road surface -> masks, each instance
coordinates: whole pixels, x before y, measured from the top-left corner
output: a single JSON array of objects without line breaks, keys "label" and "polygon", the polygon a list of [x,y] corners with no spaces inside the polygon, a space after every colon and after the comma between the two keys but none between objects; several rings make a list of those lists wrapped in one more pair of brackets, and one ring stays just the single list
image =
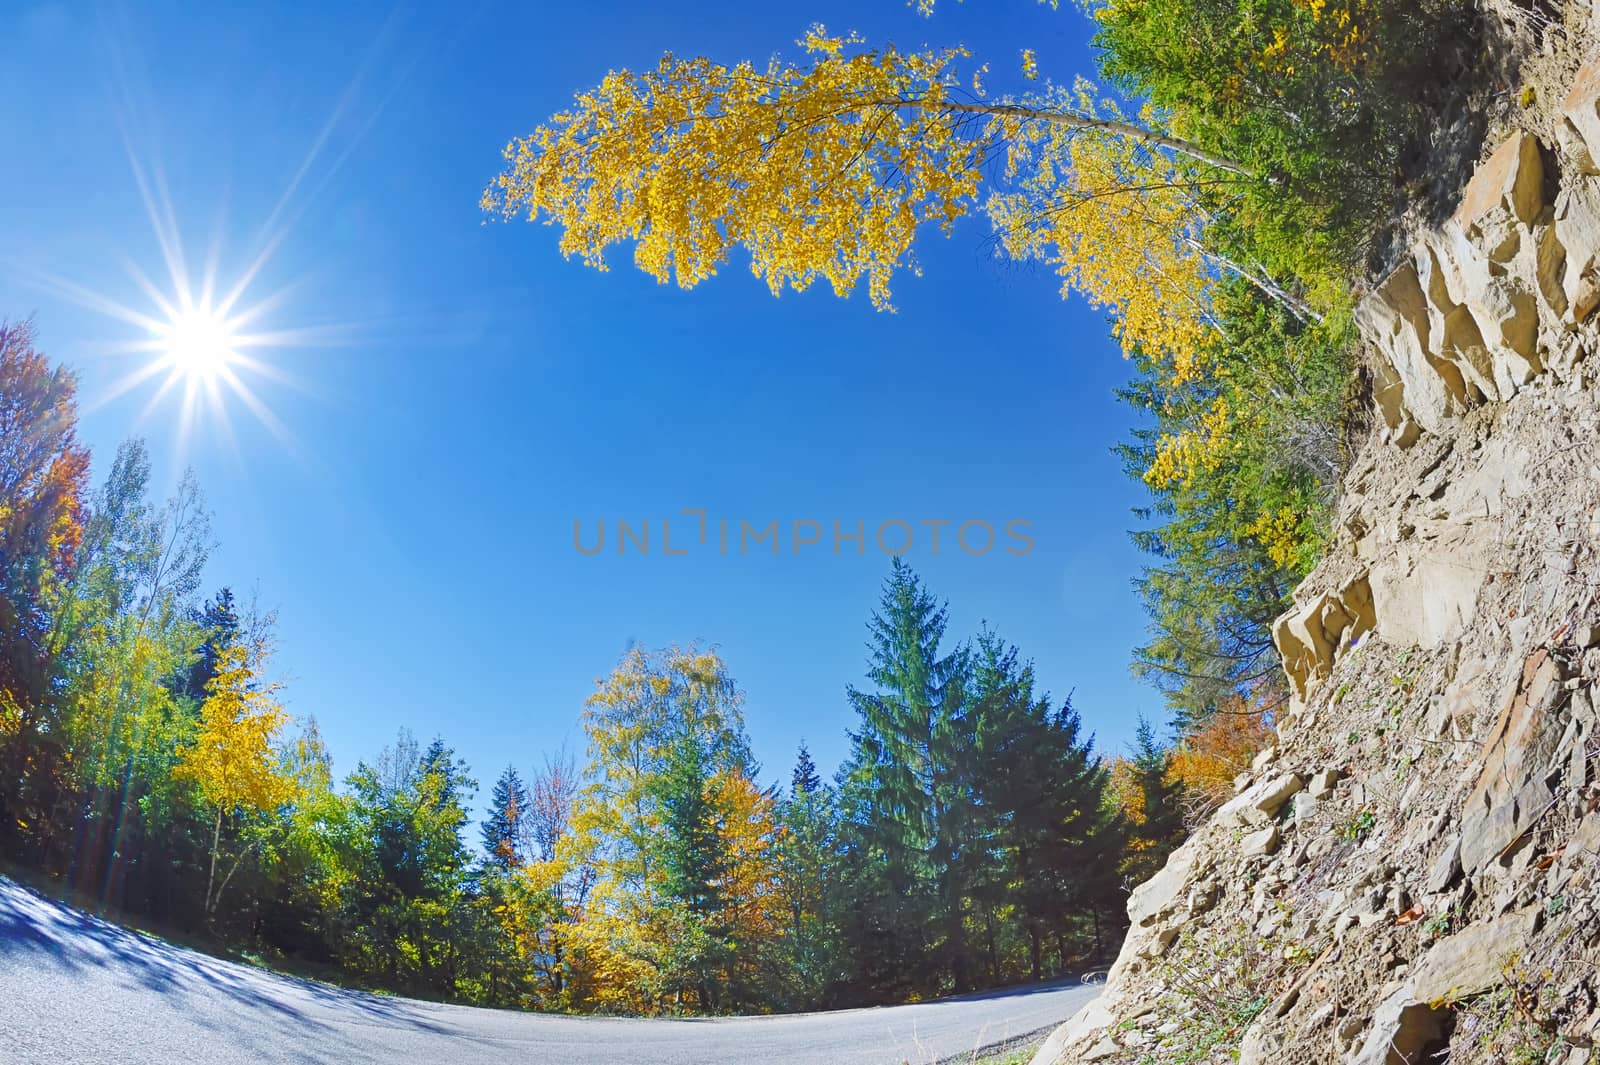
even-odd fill
[{"label": "road surface", "polygon": [[353,991],[273,974],[183,949],[80,914],[0,877],[0,1061],[22,1065],[129,1065],[135,1063],[214,1065],[693,1065],[899,1065],[966,1060],[976,1051],[1062,1022],[1096,994],[1099,987],[1060,983],[920,1004],[789,1016],[674,1020],[583,1018],[444,1005]]}]

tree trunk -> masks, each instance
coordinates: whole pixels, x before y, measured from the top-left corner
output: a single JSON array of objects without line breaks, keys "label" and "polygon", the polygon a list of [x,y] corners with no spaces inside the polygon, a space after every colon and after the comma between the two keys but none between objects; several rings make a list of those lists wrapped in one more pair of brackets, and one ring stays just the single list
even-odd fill
[{"label": "tree trunk", "polygon": [[951,969],[955,993],[963,993],[969,989],[970,981],[967,964],[964,922],[959,898],[946,901],[951,908],[948,925],[949,945],[951,952]]},{"label": "tree trunk", "polygon": [[213,893],[218,853],[220,844],[220,832],[223,816],[222,809],[219,805],[214,825],[214,829],[207,888],[205,898],[205,913],[208,924],[211,922],[214,908]]},{"label": "tree trunk", "polygon": [[999,973],[999,959],[996,935],[996,926],[992,909],[985,909],[985,923],[988,970],[989,979],[991,984],[998,984],[1000,978]]},{"label": "tree trunk", "polygon": [[1068,112],[1002,104],[966,104],[945,101],[941,103],[941,108],[948,111],[987,115],[1015,117],[1081,129],[1100,131],[1185,155],[1222,170],[1242,176],[1252,176],[1243,164],[1212,152],[1191,141],[1166,135],[1125,121],[1089,117]]},{"label": "tree trunk", "polygon": [[220,904],[220,898],[233,877],[241,866],[243,861],[249,852],[249,848],[242,848],[220,884],[216,888],[215,895],[211,902],[212,911]]}]

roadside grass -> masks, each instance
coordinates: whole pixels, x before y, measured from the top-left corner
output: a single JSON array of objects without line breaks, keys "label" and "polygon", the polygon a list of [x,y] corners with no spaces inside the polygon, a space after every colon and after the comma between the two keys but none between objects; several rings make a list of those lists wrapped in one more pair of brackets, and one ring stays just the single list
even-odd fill
[{"label": "roadside grass", "polygon": [[966,1065],[1027,1065],[1043,1043],[1044,1039],[1037,1039],[1018,1047],[1003,1051],[995,1055],[979,1057],[975,1056],[966,1060]]}]

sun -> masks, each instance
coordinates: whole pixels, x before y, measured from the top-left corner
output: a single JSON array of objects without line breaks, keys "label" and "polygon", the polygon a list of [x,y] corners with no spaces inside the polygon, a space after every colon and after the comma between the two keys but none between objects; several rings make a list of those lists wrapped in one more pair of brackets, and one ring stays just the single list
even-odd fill
[{"label": "sun", "polygon": [[155,330],[160,349],[159,361],[168,369],[190,383],[211,385],[228,373],[232,364],[239,360],[238,349],[239,338],[232,323],[220,312],[208,306],[196,306],[181,309]]},{"label": "sun", "polygon": [[306,277],[277,278],[277,289],[260,293],[265,278],[281,273],[268,267],[304,207],[290,201],[322,145],[315,146],[275,206],[243,246],[244,258],[223,275],[223,228],[220,220],[202,259],[190,258],[161,167],[144,165],[130,140],[127,144],[131,171],[159,248],[162,270],[152,275],[133,260],[124,256],[124,269],[143,299],[130,303],[103,290],[34,269],[26,275],[34,284],[74,303],[135,327],[139,334],[102,345],[125,365],[86,399],[85,411],[104,407],[137,390],[148,390],[148,398],[134,420],[137,427],[154,418],[170,429],[177,454],[187,455],[194,431],[204,424],[207,446],[221,444],[239,453],[233,422],[234,408],[241,408],[291,453],[301,454],[300,445],[276,409],[286,403],[285,389],[315,398],[316,386],[289,369],[284,354],[291,349],[326,350],[366,342],[366,324],[349,320],[326,320],[314,325],[284,322],[282,310],[307,284]]}]

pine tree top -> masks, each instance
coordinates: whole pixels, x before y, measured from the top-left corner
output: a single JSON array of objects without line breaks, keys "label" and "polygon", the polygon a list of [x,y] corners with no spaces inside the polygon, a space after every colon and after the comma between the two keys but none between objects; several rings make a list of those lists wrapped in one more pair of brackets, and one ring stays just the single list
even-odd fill
[{"label": "pine tree top", "polygon": [[804,741],[800,744],[791,780],[791,790],[794,795],[807,795],[816,793],[821,787],[821,780],[814,761]]}]

